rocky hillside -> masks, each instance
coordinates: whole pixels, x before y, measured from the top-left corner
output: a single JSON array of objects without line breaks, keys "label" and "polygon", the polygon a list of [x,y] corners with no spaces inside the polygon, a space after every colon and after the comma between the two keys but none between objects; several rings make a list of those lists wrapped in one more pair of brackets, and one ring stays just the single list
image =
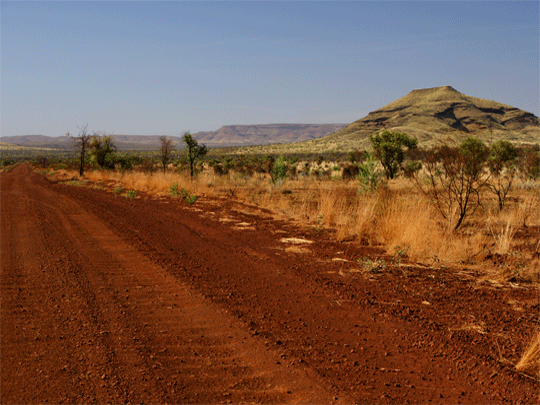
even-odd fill
[{"label": "rocky hillside", "polygon": [[460,133],[480,135],[494,139],[503,138],[518,143],[538,142],[540,138],[539,119],[534,114],[506,105],[493,101],[468,96],[459,92],[450,86],[414,90],[405,96],[377,110],[370,113],[365,117],[351,124],[342,130],[321,141],[338,141],[345,142],[366,140],[370,133],[384,129],[388,129],[406,133],[417,137],[421,145],[429,144],[445,136]]}]

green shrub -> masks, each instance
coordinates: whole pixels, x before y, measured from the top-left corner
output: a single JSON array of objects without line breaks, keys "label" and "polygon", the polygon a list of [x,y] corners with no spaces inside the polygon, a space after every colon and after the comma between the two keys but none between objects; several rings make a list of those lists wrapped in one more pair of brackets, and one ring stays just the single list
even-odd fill
[{"label": "green shrub", "polygon": [[381,181],[382,173],[376,166],[376,162],[375,158],[372,154],[366,153],[366,161],[358,166],[358,172],[359,170],[358,178],[360,182],[362,190],[360,191],[368,191],[372,192],[377,189]]},{"label": "green shrub", "polygon": [[117,186],[114,190],[115,195],[120,195],[122,193],[123,189],[123,187],[121,186]]},{"label": "green shrub", "polygon": [[197,201],[198,197],[197,195],[188,195],[185,199],[186,202],[191,205],[195,203]]},{"label": "green shrub", "polygon": [[271,176],[272,183],[276,183],[285,179],[287,175],[287,164],[283,156],[279,156],[276,160],[273,165]]},{"label": "green shrub", "polygon": [[137,191],[133,190],[130,190],[126,191],[126,195],[125,193],[126,198],[133,199],[137,197]]},{"label": "green shrub", "polygon": [[179,191],[179,187],[177,182],[175,182],[170,186],[169,191],[172,197],[178,197],[180,193]]},{"label": "green shrub", "polygon": [[16,161],[14,159],[10,158],[4,158],[6,159],[2,159],[1,164],[2,167],[4,167],[12,165],[16,163]]},{"label": "green shrub", "polygon": [[182,198],[187,199],[187,198],[189,195],[189,193],[187,189],[186,188],[182,188],[181,190],[181,194]]}]

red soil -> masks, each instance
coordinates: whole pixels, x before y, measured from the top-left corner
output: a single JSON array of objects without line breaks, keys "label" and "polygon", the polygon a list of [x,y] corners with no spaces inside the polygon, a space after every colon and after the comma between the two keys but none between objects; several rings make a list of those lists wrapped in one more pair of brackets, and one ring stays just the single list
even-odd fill
[{"label": "red soil", "polygon": [[[247,214],[238,203],[200,199],[192,208],[180,199],[154,199],[150,196],[129,200],[107,191],[58,184],[32,172],[24,163],[1,177],[1,403],[416,403],[538,403],[540,389],[538,381],[517,372],[513,368],[538,324],[539,292],[530,287],[499,287],[479,282],[472,270],[437,270],[396,262],[375,249],[351,243],[334,243],[321,232],[303,229],[265,214]],[[377,273],[359,272],[358,258],[385,259],[386,268]],[[313,242],[298,250],[281,238],[302,238]]]}]

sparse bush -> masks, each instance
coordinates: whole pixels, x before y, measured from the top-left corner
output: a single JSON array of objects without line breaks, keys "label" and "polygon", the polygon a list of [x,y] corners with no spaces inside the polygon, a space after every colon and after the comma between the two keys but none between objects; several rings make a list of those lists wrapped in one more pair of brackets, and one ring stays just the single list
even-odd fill
[{"label": "sparse bush", "polygon": [[357,165],[354,165],[348,164],[343,167],[342,176],[342,180],[352,180],[356,178],[359,174],[359,169]]},{"label": "sparse bush", "polygon": [[133,190],[127,190],[125,196],[127,197],[125,198],[134,199],[137,197],[137,191]]},{"label": "sparse bush", "polygon": [[273,171],[274,167],[275,159],[272,155],[265,155],[263,159],[263,166],[265,167],[265,171],[266,173],[271,175]]},{"label": "sparse bush", "polygon": [[172,197],[176,197],[180,194],[179,191],[179,186],[177,182],[175,182],[169,187],[169,191]]},{"label": "sparse bush", "polygon": [[143,163],[144,159],[138,156],[129,154],[130,153],[125,153],[122,155],[116,155],[116,161],[120,166],[120,170],[123,171],[127,171],[132,170],[134,166],[139,165]]},{"label": "sparse bush", "polygon": [[114,155],[117,149],[113,141],[112,135],[108,135],[95,132],[91,137],[89,145],[90,150],[89,154],[91,161],[98,164],[101,169],[114,169],[115,163]]},{"label": "sparse bush", "polygon": [[287,174],[287,164],[283,156],[281,156],[274,162],[273,166],[271,176],[272,183],[276,183],[282,181],[286,178]]},{"label": "sparse bush", "polygon": [[182,188],[180,193],[181,193],[182,198],[187,199],[187,198],[189,195],[189,193],[187,189],[186,188]]},{"label": "sparse bush", "polygon": [[528,147],[521,151],[518,164],[521,177],[526,180],[535,179],[540,179],[540,144],[536,144]]},{"label": "sparse bush", "polygon": [[457,147],[453,147],[446,144],[437,148],[434,154],[427,158],[424,165],[427,179],[420,178],[419,172],[414,173],[411,179],[417,188],[432,201],[439,212],[455,231],[460,227],[465,217],[475,212],[480,205],[480,190],[485,184],[484,172],[488,149],[478,138],[468,137]]},{"label": "sparse bush", "polygon": [[[91,135],[87,131],[88,124],[78,127],[79,131],[79,135],[77,137],[73,137],[73,146],[77,149],[79,156],[79,175],[82,176],[84,175],[84,171],[86,160],[87,151],[90,146],[91,139]],[[71,137],[70,133],[65,134],[69,137]]]},{"label": "sparse bush", "polygon": [[297,174],[297,170],[296,165],[291,165],[293,166],[288,166],[287,172],[290,178],[293,179],[295,178]]},{"label": "sparse bush", "polygon": [[13,165],[18,162],[15,160],[11,158],[3,158],[1,162],[1,166],[4,167],[8,166]]},{"label": "sparse bush", "polygon": [[296,165],[294,164],[298,163],[298,157],[294,156],[288,159],[288,163],[291,165]]},{"label": "sparse bush", "polygon": [[356,149],[353,151],[348,153],[347,158],[349,162],[353,164],[356,163],[361,162],[364,158],[364,153],[360,151],[357,149]]},{"label": "sparse bush", "polygon": [[156,165],[152,158],[147,158],[142,161],[140,165],[140,170],[146,173],[147,173],[151,174],[156,172],[157,168],[156,169]]},{"label": "sparse bush", "polygon": [[376,190],[380,183],[382,175],[381,171],[378,170],[376,166],[376,161],[373,155],[368,153],[366,157],[366,161],[358,166],[359,173],[358,178],[360,182],[362,190],[360,191],[368,191],[372,192]]},{"label": "sparse bush", "polygon": [[228,173],[228,172],[220,163],[216,163],[212,168],[215,174],[219,176],[222,176]]},{"label": "sparse bush", "polygon": [[506,201],[506,197],[513,183],[517,169],[515,163],[518,156],[517,150],[513,144],[504,140],[500,140],[491,146],[489,151],[488,164],[491,176],[488,180],[487,185],[489,189],[498,196],[498,201],[499,209],[502,210]]},{"label": "sparse bush", "polygon": [[114,194],[116,195],[120,195],[122,193],[123,189],[123,187],[121,186],[117,186],[114,190]]},{"label": "sparse bush", "polygon": [[185,199],[186,202],[191,205],[195,203],[197,201],[198,197],[197,195],[188,195]]},{"label": "sparse bush", "polygon": [[165,173],[167,166],[168,163],[171,158],[172,153],[174,149],[174,147],[173,140],[168,138],[165,136],[160,136],[159,140],[160,142],[160,159],[162,166],[163,172]]}]

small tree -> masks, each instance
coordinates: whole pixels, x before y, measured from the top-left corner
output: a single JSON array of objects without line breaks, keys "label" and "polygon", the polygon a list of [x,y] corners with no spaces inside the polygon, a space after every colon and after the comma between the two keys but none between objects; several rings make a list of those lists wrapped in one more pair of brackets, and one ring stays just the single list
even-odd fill
[{"label": "small tree", "polygon": [[194,166],[196,159],[200,158],[206,155],[208,151],[206,146],[203,144],[199,145],[196,139],[194,139],[190,132],[188,131],[183,133],[182,139],[186,145],[186,149],[188,158],[190,165],[190,176],[193,177],[194,173]]},{"label": "small tree", "polygon": [[160,155],[160,160],[162,164],[163,170],[164,174],[165,173],[168,161],[169,161],[172,153],[174,149],[173,140],[166,137],[166,136],[162,136],[159,138],[161,146]]},{"label": "small tree", "polygon": [[370,139],[375,155],[382,165],[384,169],[387,179],[393,179],[400,169],[400,166],[404,159],[404,153],[403,148],[414,149],[417,147],[418,141],[416,138],[412,138],[403,133],[384,130],[383,132],[370,135]]},{"label": "small tree", "polygon": [[506,197],[511,187],[516,175],[516,167],[515,163],[518,156],[517,148],[510,142],[504,140],[500,140],[492,145],[489,151],[488,161],[488,165],[491,175],[490,179],[487,183],[488,188],[498,197],[498,201],[499,209],[502,210],[506,201]]},{"label": "small tree", "polygon": [[484,175],[485,163],[487,157],[488,149],[481,141],[476,138],[468,137],[457,148],[445,144],[437,148],[434,154],[426,159],[423,165],[428,179],[420,179],[420,171],[412,171],[411,177],[416,187],[429,197],[441,215],[457,230],[461,225],[465,217],[473,213],[480,204],[480,190],[487,180]]},{"label": "small tree", "polygon": [[[80,169],[80,176],[84,176],[84,169],[86,153],[89,147],[91,139],[91,135],[87,131],[88,124],[77,127],[79,130],[79,135],[75,137],[72,137],[74,146],[78,151],[79,155]],[[65,134],[69,137],[71,137],[70,133]]]},{"label": "small tree", "polygon": [[103,169],[108,165],[109,168],[114,166],[114,162],[107,161],[107,158],[113,154],[117,149],[113,141],[112,135],[101,135],[98,133],[94,133],[91,138],[89,145],[90,149],[89,153],[92,159]]}]

